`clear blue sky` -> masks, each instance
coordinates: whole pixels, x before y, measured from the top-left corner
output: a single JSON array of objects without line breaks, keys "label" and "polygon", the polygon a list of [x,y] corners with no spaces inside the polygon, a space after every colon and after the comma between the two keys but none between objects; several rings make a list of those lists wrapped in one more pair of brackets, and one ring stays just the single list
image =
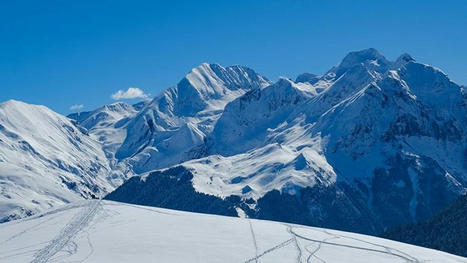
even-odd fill
[{"label": "clear blue sky", "polygon": [[68,114],[72,104],[83,104],[85,111],[113,101],[110,96],[118,90],[137,87],[154,96],[163,89],[175,84],[192,68],[203,62],[215,62],[225,65],[239,64],[248,66],[274,81],[280,76],[293,77],[302,72],[323,73],[342,59],[349,51],[373,47],[390,59],[395,59],[400,53],[407,52],[419,61],[437,66],[445,71],[454,81],[467,85],[467,1],[276,1],[272,0],[238,1],[75,1],[3,1],[0,5],[0,101],[15,99],[47,106],[61,113]]}]

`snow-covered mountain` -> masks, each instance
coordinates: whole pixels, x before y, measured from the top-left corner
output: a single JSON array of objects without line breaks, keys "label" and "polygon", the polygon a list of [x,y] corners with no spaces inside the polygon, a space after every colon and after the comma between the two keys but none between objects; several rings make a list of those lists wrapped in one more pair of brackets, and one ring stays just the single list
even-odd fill
[{"label": "snow-covered mountain", "polygon": [[[301,75],[296,82],[284,78],[271,85],[260,85],[226,104],[225,110],[217,112],[205,130],[197,118],[184,118],[181,126],[178,115],[161,115],[157,110],[145,115],[130,141],[139,143],[137,154],[143,153],[144,158],[137,158],[136,172],[144,172],[156,168],[176,167],[145,174],[140,178],[133,178],[107,197],[112,200],[229,215],[244,214],[252,217],[308,224],[368,233],[378,233],[391,226],[423,219],[431,215],[466,191],[467,180],[467,95],[464,88],[454,83],[440,69],[419,63],[405,53],[393,62],[388,60],[374,49],[351,52],[340,64],[321,76],[309,74]],[[165,108],[178,109],[178,102],[170,99],[170,103],[157,103]],[[190,106],[185,112],[201,112],[202,107]],[[176,158],[172,151],[186,154]],[[172,137],[174,132],[181,133],[179,137]]]},{"label": "snow-covered mountain", "polygon": [[85,131],[74,125],[71,120],[50,110],[43,106],[32,105],[11,100],[0,104],[0,222],[7,221],[32,214],[54,206],[86,198],[103,196],[117,185],[111,175],[117,172],[112,172],[107,159],[99,143],[90,138]]},{"label": "snow-covered mountain", "polygon": [[270,84],[267,79],[248,68],[239,66],[223,67],[217,64],[210,64],[204,63],[189,72],[177,85],[164,91],[152,101],[134,118],[128,124],[126,129],[128,134],[116,155],[118,159],[127,161],[137,173],[143,172],[166,167],[201,156],[203,152],[202,146],[207,135],[211,132],[214,125],[221,114],[226,104],[242,95],[247,91],[261,88]]},{"label": "snow-covered mountain", "polygon": [[0,262],[7,262],[125,262],[308,262],[389,262],[393,263],[400,262],[467,262],[465,258],[438,251],[365,235],[277,222],[191,213],[105,201],[92,200],[75,203],[29,218],[0,225]]}]

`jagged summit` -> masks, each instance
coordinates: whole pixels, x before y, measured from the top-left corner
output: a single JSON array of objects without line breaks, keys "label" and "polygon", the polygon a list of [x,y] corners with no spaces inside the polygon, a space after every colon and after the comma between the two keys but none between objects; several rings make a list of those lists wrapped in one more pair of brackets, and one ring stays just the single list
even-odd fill
[{"label": "jagged summit", "polygon": [[[218,64],[213,64],[203,63],[192,70],[181,80],[177,86],[184,91],[196,96],[197,94],[203,100],[220,99],[230,91],[235,91],[239,89],[252,88],[263,86],[269,83],[267,79],[259,75],[251,69],[241,66],[234,66],[224,67]],[[188,89],[194,89],[194,93],[189,92]]]},{"label": "jagged summit", "polygon": [[189,80],[195,82],[191,84],[213,85],[217,83],[211,81],[213,80],[221,81],[228,85],[241,84],[244,80],[250,79],[254,82],[269,82],[266,78],[256,73],[253,69],[243,66],[239,65],[227,66],[225,67],[217,63],[209,63],[205,62],[190,70],[190,72],[185,75],[185,78]]}]

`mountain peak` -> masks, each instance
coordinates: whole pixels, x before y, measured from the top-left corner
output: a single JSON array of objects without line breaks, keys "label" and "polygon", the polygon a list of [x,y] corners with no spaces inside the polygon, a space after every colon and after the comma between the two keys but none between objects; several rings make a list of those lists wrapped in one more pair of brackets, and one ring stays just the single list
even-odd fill
[{"label": "mountain peak", "polygon": [[368,61],[382,61],[387,62],[386,58],[382,55],[375,49],[374,48],[371,48],[362,50],[358,51],[355,51],[351,52],[345,56],[341,63],[340,62],[339,68],[348,68],[361,63]]},{"label": "mountain peak", "polygon": [[132,107],[131,105],[124,102],[114,102],[114,103],[106,105],[105,105],[99,109],[103,110],[107,110],[115,112],[116,111],[127,110],[131,108]]},{"label": "mountain peak", "polygon": [[12,99],[9,100],[5,101],[1,103],[0,102],[0,106],[11,106],[24,105],[28,105],[24,102]]},{"label": "mountain peak", "polygon": [[[200,96],[205,101],[211,99],[219,99],[239,90],[246,90],[263,87],[271,84],[268,80],[251,69],[243,66],[230,66],[226,67],[216,64],[202,63],[197,67],[192,69],[178,85],[178,88],[185,91],[192,90],[193,95]],[[194,98],[187,98],[191,100]]]},{"label": "mountain peak", "polygon": [[[252,69],[244,66],[238,65],[227,66],[225,67],[217,63],[211,63],[203,62],[198,66],[192,69],[185,77],[187,79],[191,82],[192,81],[198,81],[201,79],[215,81],[221,81],[225,83],[231,82],[235,82],[244,79],[248,79],[261,82],[269,82],[266,78],[260,75]],[[209,84],[208,82],[203,84]]]},{"label": "mountain peak", "polygon": [[1,109],[12,112],[17,112],[22,114],[25,112],[37,111],[46,112],[52,112],[50,109],[45,106],[41,105],[31,104],[24,102],[12,99],[9,100],[1,103],[0,104],[0,109]]},{"label": "mountain peak", "polygon": [[350,53],[346,56],[356,56],[368,58],[372,57],[374,58],[383,57],[379,52],[379,51],[374,48],[366,48],[368,49],[364,49],[355,51],[348,52]]},{"label": "mountain peak", "polygon": [[396,62],[399,61],[411,62],[415,61],[415,60],[411,55],[407,53],[404,53],[400,55],[396,61]]},{"label": "mountain peak", "polygon": [[415,59],[413,57],[406,53],[404,53],[400,55],[394,63],[393,66],[393,68],[399,68],[406,65],[407,64],[411,62],[415,62]]},{"label": "mountain peak", "polygon": [[212,70],[214,68],[223,68],[220,64],[214,63],[213,63],[204,62],[199,65],[191,69],[188,75],[193,73],[200,72],[208,72]]},{"label": "mountain peak", "polygon": [[300,83],[307,82],[311,84],[314,84],[319,81],[319,80],[321,76],[315,74],[309,73],[303,73],[299,75],[298,75],[295,81]]}]

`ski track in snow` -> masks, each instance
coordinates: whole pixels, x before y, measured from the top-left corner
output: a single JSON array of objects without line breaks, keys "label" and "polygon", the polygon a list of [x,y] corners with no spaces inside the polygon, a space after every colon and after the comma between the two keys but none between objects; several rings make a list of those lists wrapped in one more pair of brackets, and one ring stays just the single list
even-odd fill
[{"label": "ski track in snow", "polygon": [[87,231],[86,230],[88,244],[90,248],[90,251],[88,255],[83,259],[77,262],[85,262],[88,258],[92,257],[91,256],[94,252],[94,247],[91,241],[89,232]]},{"label": "ski track in snow", "polygon": [[[79,210],[77,214],[71,219],[61,231],[49,244],[35,253],[34,258],[30,263],[39,263],[46,262],[52,258],[56,254],[66,247],[76,234],[82,230],[91,222],[94,217],[102,208],[101,200],[96,201],[89,201],[89,204],[83,209]],[[77,248],[72,250],[70,255],[76,253]]]},{"label": "ski track in snow", "polygon": [[252,238],[253,243],[255,248],[255,256],[256,260],[255,261],[256,263],[258,262],[257,257],[258,259],[258,247],[256,238],[253,228],[252,223],[250,219],[248,219],[248,221],[249,225]]},{"label": "ski track in snow", "polygon": [[[381,245],[367,241],[360,239],[352,237],[350,237],[342,235],[336,235],[336,236],[348,239],[350,239],[365,243],[375,246],[384,248],[387,252],[393,255],[397,255],[396,254],[392,252],[394,251],[399,253],[403,255],[398,255],[403,257],[410,262],[414,262],[419,263],[420,261],[416,258],[412,256],[397,249]],[[327,231],[322,231],[324,232],[329,234],[329,232]]]},{"label": "ski track in snow", "polygon": [[297,262],[299,263],[301,262],[302,252],[302,251],[298,242],[297,237],[292,231],[292,227],[291,226],[286,224],[287,230],[288,233],[291,234],[292,238],[294,242],[294,244],[297,249],[298,253],[297,258]]},{"label": "ski track in snow", "polygon": [[[316,254],[321,248],[322,242],[319,242],[316,248],[313,250],[312,251],[308,248],[312,246],[309,246],[305,247],[306,251],[310,254],[309,255],[306,262],[309,263],[313,257],[317,259],[321,262],[325,262],[325,261],[318,257]],[[328,238],[322,240],[325,241],[326,241],[337,238],[338,237],[332,237]]]},{"label": "ski track in snow", "polygon": [[292,238],[289,239],[277,245],[266,250],[257,256],[253,258],[246,260],[245,263],[256,262],[257,262],[257,260],[263,256],[276,250],[284,247],[294,242],[294,239]]},{"label": "ski track in snow", "polygon": [[[342,235],[332,234],[327,231],[320,231],[334,237],[332,238],[339,238],[350,239],[369,244],[375,246],[380,247],[385,249],[381,250],[356,246],[349,245],[332,242],[327,241],[326,239],[320,240],[314,239],[298,234],[293,231],[293,226],[287,225],[289,227],[288,231],[297,238],[313,242],[317,242],[320,249],[322,244],[344,247],[350,248],[385,254],[400,258],[407,262],[414,263],[421,263],[418,259],[405,253],[393,248],[366,241],[355,238],[344,236]],[[315,256],[318,250],[317,250],[312,254]],[[394,253],[393,251],[400,253],[401,254]],[[300,228],[299,226],[295,228]]]},{"label": "ski track in snow", "polygon": [[[28,221],[46,216],[50,216],[52,217],[48,219],[50,220],[45,220],[26,229],[12,236],[11,236],[5,240],[0,242],[0,245],[6,243],[23,235],[37,228],[58,216],[59,213],[72,209],[82,207],[89,205],[88,203],[82,202],[81,203],[72,205],[69,205],[52,210],[39,215],[36,215],[23,219],[23,221]],[[10,223],[12,224],[17,224],[21,222],[19,219],[18,221],[14,222],[14,221]]]},{"label": "ski track in snow", "polygon": [[[311,246],[306,246],[305,249],[309,254],[307,258],[306,263],[310,262],[313,257],[323,263],[327,262],[316,255],[321,248],[323,244],[326,245],[337,246],[361,250],[378,253],[382,253],[402,259],[410,263],[422,263],[418,259],[397,249],[381,245],[356,238],[331,233],[325,230],[317,230],[331,236],[322,240],[314,239],[298,234],[292,230],[295,228],[302,228],[300,227],[294,227],[287,224],[283,225],[287,227],[287,231],[293,237],[273,247],[266,250],[260,254],[258,254],[257,242],[252,227],[251,220],[249,220],[250,228],[256,252],[256,256],[245,261],[245,263],[258,262],[258,259],[268,254],[293,243],[297,249],[297,262],[303,262],[301,260],[303,253],[298,240],[300,239],[313,242],[317,244],[317,247],[313,250],[308,249]],[[361,242],[383,248],[383,250],[374,249],[331,242],[328,240],[337,239],[349,239]]]}]

